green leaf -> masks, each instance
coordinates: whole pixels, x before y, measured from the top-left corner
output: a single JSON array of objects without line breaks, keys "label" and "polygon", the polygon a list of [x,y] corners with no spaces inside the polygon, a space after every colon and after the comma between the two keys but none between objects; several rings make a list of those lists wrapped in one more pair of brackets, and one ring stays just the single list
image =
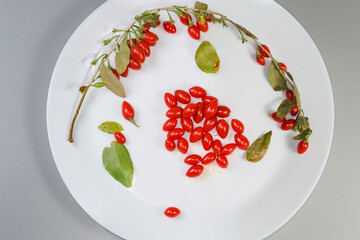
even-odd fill
[{"label": "green leaf", "polygon": [[312,132],[313,131],[309,128],[307,129],[303,132],[293,137],[294,140],[303,140],[308,139]]},{"label": "green leaf", "polygon": [[142,19],[145,25],[146,24],[147,24],[153,27],[156,27],[157,22],[160,16],[160,14],[156,13],[150,13],[152,14],[147,14],[143,15]]},{"label": "green leaf", "polygon": [[107,147],[104,148],[102,157],[104,166],[106,170],[110,173],[110,175],[126,187],[128,188],[132,186],[133,173],[134,171],[133,164],[129,153],[127,149],[124,145],[115,141],[111,143],[111,148]]},{"label": "green leaf", "polygon": [[269,131],[269,132],[265,134],[260,137],[254,142],[252,144],[248,150],[247,153],[247,160],[251,162],[257,162],[261,160],[264,156],[266,153],[270,143],[272,132],[273,131]]},{"label": "green leaf", "polygon": [[92,86],[96,88],[100,88],[106,86],[105,83],[101,82],[99,82],[92,85]]},{"label": "green leaf", "polygon": [[218,72],[220,65],[220,60],[217,53],[215,49],[211,44],[211,43],[207,41],[203,41],[198,48],[195,55],[195,59],[198,66],[201,70],[207,73],[214,73]]},{"label": "green leaf", "polygon": [[296,125],[295,123],[294,129],[296,129],[301,133],[305,132],[308,128],[309,130],[309,124],[308,117],[301,116],[299,115],[296,120]]},{"label": "green leaf", "polygon": [[194,6],[195,9],[202,10],[206,11],[208,9],[208,5],[204,3],[197,1],[196,2]]},{"label": "green leaf", "polygon": [[296,105],[297,104],[293,101],[288,100],[290,99],[286,99],[282,101],[277,110],[277,117],[280,119],[286,116],[290,111],[294,105]]},{"label": "green leaf", "polygon": [[127,39],[125,38],[124,42],[123,40],[119,48],[119,50],[115,57],[115,59],[116,69],[119,74],[119,75],[126,71],[126,69],[129,63],[130,55],[130,50],[127,44]]},{"label": "green leaf", "polygon": [[104,65],[104,62],[102,62],[100,66],[100,77],[104,83],[105,83],[109,90],[113,92],[116,95],[124,98],[126,97],[125,90],[123,86],[119,80],[111,70]]},{"label": "green leaf", "polygon": [[287,88],[286,81],[280,71],[275,65],[273,61],[272,60],[271,65],[268,74],[269,80],[271,85],[275,91],[286,90]]},{"label": "green leaf", "polygon": [[111,121],[108,121],[101,123],[98,127],[100,130],[106,133],[113,134],[116,132],[121,132],[123,129],[123,127],[118,123]]}]

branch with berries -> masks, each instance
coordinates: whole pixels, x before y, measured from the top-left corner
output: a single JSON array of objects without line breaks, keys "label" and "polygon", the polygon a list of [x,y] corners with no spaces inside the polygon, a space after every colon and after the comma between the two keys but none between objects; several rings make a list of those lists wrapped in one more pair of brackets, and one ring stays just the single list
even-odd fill
[{"label": "branch with berries", "polygon": [[[176,26],[172,14],[176,14],[179,18],[181,23],[188,26],[188,33],[192,38],[196,40],[200,39],[201,32],[207,32],[209,27],[209,22],[222,24],[224,28],[231,24],[237,29],[242,39],[242,43],[247,42],[249,37],[257,46],[256,51],[256,60],[261,65],[265,65],[266,57],[271,60],[270,68],[268,73],[269,81],[275,91],[286,91],[286,99],[282,101],[276,112],[272,114],[273,119],[282,123],[281,128],[284,130],[292,130],[299,133],[292,139],[301,141],[298,146],[298,152],[302,153],[306,151],[308,146],[308,141],[312,131],[309,126],[309,122],[301,106],[300,95],[295,82],[292,76],[287,70],[286,65],[275,60],[269,48],[265,45],[260,43],[255,35],[244,27],[228,18],[223,14],[213,11],[209,11],[206,3],[196,2],[194,8],[189,8],[185,6],[174,6],[147,10],[141,14],[136,16],[134,20],[127,29],[118,29],[114,28],[112,37],[103,41],[104,45],[113,44],[111,49],[107,54],[103,54],[93,61],[91,65],[99,65],[88,84],[79,88],[82,95],[70,124],[68,139],[69,142],[73,142],[73,136],[74,126],[84,100],[88,92],[91,87],[98,88],[106,86],[111,91],[122,98],[126,97],[125,90],[120,80],[120,77],[126,78],[129,73],[129,68],[135,70],[141,70],[141,65],[150,54],[150,47],[155,46],[159,38],[149,30],[160,25],[160,12],[166,12],[170,20],[163,22],[163,26],[166,32],[173,34],[176,33]],[[115,62],[115,68],[112,67],[109,60],[110,56],[114,56]],[[294,119],[284,119],[289,114],[295,117]],[[196,21],[193,21],[193,16]]]}]

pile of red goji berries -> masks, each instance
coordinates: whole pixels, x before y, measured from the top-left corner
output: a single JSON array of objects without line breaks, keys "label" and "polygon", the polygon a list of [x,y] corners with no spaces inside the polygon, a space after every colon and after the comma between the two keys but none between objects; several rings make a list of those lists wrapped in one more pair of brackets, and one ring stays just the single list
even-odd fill
[{"label": "pile of red goji berries", "polygon": [[[229,117],[231,110],[225,106],[218,105],[218,99],[212,96],[207,96],[206,90],[198,86],[189,89],[189,93],[183,90],[176,90],[173,94],[169,93],[165,93],[164,97],[165,103],[170,109],[165,113],[169,119],[163,124],[163,130],[168,132],[165,146],[168,151],[173,151],[177,148],[181,153],[186,154],[189,148],[189,143],[201,142],[204,150],[209,151],[206,155],[202,157],[197,154],[192,154],[186,157],[184,161],[187,164],[192,165],[185,174],[189,177],[195,177],[200,176],[204,169],[203,165],[206,165],[216,161],[219,167],[223,168],[227,168],[228,164],[227,156],[234,152],[237,147],[243,150],[247,150],[249,146],[249,141],[243,134],[244,130],[244,126],[240,120],[234,119],[231,120],[231,127],[236,133],[234,137],[234,142],[224,145],[219,139],[215,139],[211,132],[215,128],[218,136],[222,139],[226,138],[230,129],[229,124],[225,119]],[[184,138],[185,132],[190,132],[189,139]],[[191,102],[192,98],[200,100],[195,103]],[[178,122],[180,122],[181,127],[177,127]]]}]

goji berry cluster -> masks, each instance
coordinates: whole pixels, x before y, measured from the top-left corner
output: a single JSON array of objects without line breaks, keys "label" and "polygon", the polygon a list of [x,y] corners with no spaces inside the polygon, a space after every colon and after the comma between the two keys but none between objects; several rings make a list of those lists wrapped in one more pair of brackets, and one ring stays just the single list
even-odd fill
[{"label": "goji berry cluster", "polygon": [[[163,125],[163,130],[168,132],[165,146],[168,151],[173,151],[177,148],[181,153],[186,154],[189,148],[189,142],[193,143],[201,141],[204,150],[209,151],[203,158],[197,154],[192,154],[186,157],[184,161],[187,164],[192,165],[185,174],[189,177],[195,177],[200,176],[204,169],[203,165],[206,165],[216,161],[219,167],[223,168],[227,168],[228,164],[227,156],[234,152],[237,147],[243,150],[247,150],[249,146],[249,140],[243,135],[244,129],[244,125],[239,119],[231,119],[231,128],[235,131],[234,142],[225,145],[218,139],[213,136],[211,130],[215,129],[218,136],[222,139],[226,138],[230,129],[229,123],[225,119],[230,116],[231,110],[226,106],[218,105],[218,99],[212,96],[208,96],[206,90],[198,86],[196,86],[189,89],[189,93],[183,90],[176,90],[173,94],[169,93],[165,93],[164,98],[165,103],[169,108],[165,115],[169,118]],[[195,103],[191,102],[192,98],[202,100]],[[184,138],[185,132],[189,132],[189,139]],[[181,126],[177,127],[179,120]]]},{"label": "goji berry cluster", "polygon": [[[294,119],[287,119],[284,117],[280,119],[277,116],[277,112],[275,112],[271,114],[272,118],[277,122],[281,123],[281,129],[285,131],[287,131],[293,129],[296,123],[296,120]],[[308,141],[306,140],[301,140],[298,145],[298,146],[297,150],[299,154],[303,154],[308,149],[309,145]],[[290,111],[290,113],[292,116],[296,116],[298,114],[299,110],[298,106],[296,105],[294,105]],[[295,96],[293,91],[289,89],[289,90],[286,91],[286,98],[290,100],[293,100]]]}]

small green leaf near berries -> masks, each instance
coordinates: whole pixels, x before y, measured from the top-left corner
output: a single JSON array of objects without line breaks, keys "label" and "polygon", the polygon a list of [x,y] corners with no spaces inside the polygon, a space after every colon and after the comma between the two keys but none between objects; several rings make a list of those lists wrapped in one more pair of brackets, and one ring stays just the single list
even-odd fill
[{"label": "small green leaf near berries", "polygon": [[208,5],[204,3],[197,1],[196,0],[194,7],[196,9],[206,11],[208,9]]},{"label": "small green leaf near berries", "polygon": [[111,121],[107,121],[102,123],[98,126],[99,130],[100,130],[106,133],[113,134],[116,132],[121,132],[123,129],[123,127],[118,123]]},{"label": "small green leaf near berries", "polygon": [[123,86],[119,80],[111,70],[105,66],[103,62],[101,62],[100,67],[100,77],[102,80],[106,85],[110,91],[111,91],[116,95],[124,98],[126,97],[125,90]]},{"label": "small green leaf near berries", "polygon": [[96,88],[100,88],[106,86],[106,84],[102,82],[99,82],[92,85],[92,86]]},{"label": "small green leaf near berries", "polygon": [[142,19],[144,23],[145,24],[151,25],[150,26],[155,28],[157,24],[157,22],[160,16],[160,14],[156,13],[152,13],[150,14],[144,14],[142,18]]},{"label": "small green leaf near berries", "polygon": [[251,162],[257,162],[261,160],[265,155],[269,146],[271,139],[272,131],[270,131],[260,137],[254,142],[252,143],[247,152],[247,160]]},{"label": "small green leaf near berries", "polygon": [[219,69],[220,65],[220,60],[218,55],[215,49],[211,44],[209,41],[203,41],[198,48],[195,55],[195,59],[198,66],[201,70],[207,73],[217,73]]},{"label": "small green leaf near berries", "polygon": [[294,140],[304,140],[308,139],[312,132],[313,131],[309,128],[307,129],[303,132],[293,137]]},{"label": "small green leaf near berries", "polygon": [[111,147],[105,147],[103,151],[102,160],[103,158],[103,164],[105,168],[109,173],[112,177],[128,188],[132,186],[132,182],[134,170],[133,163],[130,157],[130,155],[127,149],[124,145],[115,141],[111,143]]},{"label": "small green leaf near berries", "polygon": [[116,69],[119,74],[121,74],[126,71],[127,67],[129,63],[130,55],[130,50],[127,44],[127,40],[125,37],[125,40],[123,40],[119,48],[119,50],[115,57],[115,59]]},{"label": "small green leaf near berries", "polygon": [[301,116],[299,115],[296,120],[296,125],[295,123],[294,129],[298,130],[301,133],[305,132],[308,128],[309,130],[309,124],[308,117]]},{"label": "small green leaf near berries", "polygon": [[286,80],[284,78],[280,71],[275,65],[273,61],[272,60],[268,74],[268,77],[271,85],[275,91],[286,90],[287,90]]},{"label": "small green leaf near berries", "polygon": [[292,108],[292,107],[296,105],[295,101],[291,101],[288,99],[286,99],[282,101],[277,110],[277,116],[280,120],[281,119],[287,115],[290,111]]}]

